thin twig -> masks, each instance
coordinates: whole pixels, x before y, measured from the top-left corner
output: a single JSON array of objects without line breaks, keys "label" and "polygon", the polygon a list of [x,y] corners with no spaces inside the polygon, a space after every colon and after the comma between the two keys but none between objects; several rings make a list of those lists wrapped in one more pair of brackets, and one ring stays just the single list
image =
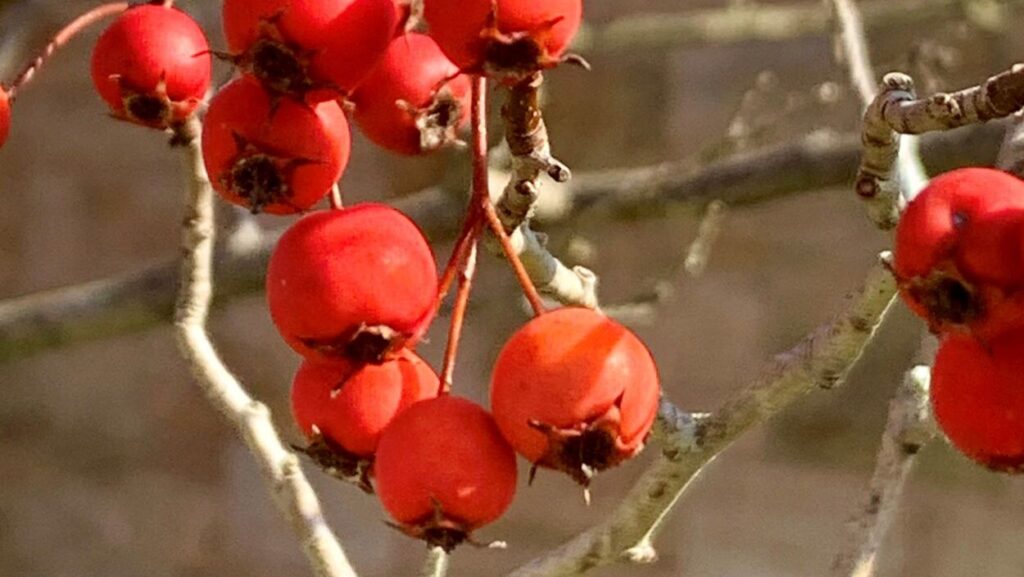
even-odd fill
[{"label": "thin twig", "polygon": [[919,365],[907,373],[905,380],[890,404],[888,420],[882,439],[876,465],[865,501],[856,517],[849,523],[846,545],[835,557],[832,568],[832,577],[872,577],[875,573],[877,552],[895,516],[909,474],[913,467],[917,453],[935,434],[930,418],[928,395],[931,368]]},{"label": "thin twig", "polygon": [[709,260],[712,248],[717,240],[727,213],[727,205],[719,201],[712,201],[708,206],[700,223],[697,236],[689,246],[684,263],[684,271],[692,278],[699,277],[705,269]]},{"label": "thin twig", "polygon": [[832,2],[839,25],[842,54],[847,62],[851,82],[855,87],[865,108],[864,128],[862,141],[865,151],[865,163],[873,166],[885,163],[889,166],[888,173],[895,166],[899,180],[899,187],[881,186],[869,187],[858,178],[855,190],[866,203],[869,218],[881,229],[891,229],[897,224],[903,200],[913,198],[927,183],[927,176],[920,158],[916,142],[906,138],[901,149],[899,139],[892,139],[891,148],[879,155],[881,149],[874,144],[888,137],[879,133],[868,118],[873,114],[873,103],[877,93],[875,75],[870,59],[860,13],[853,0],[825,0]]},{"label": "thin twig", "polygon": [[189,184],[183,233],[180,290],[175,313],[175,322],[179,347],[211,404],[234,426],[257,461],[276,504],[298,537],[316,575],[320,577],[357,577],[339,543],[323,517],[318,498],[301,470],[297,457],[284,446],[272,423],[268,408],[250,396],[218,356],[205,328],[213,289],[212,266],[214,231],[213,193],[205,172],[198,135],[202,132],[198,121],[193,119],[188,122],[188,130],[195,136],[186,147]]},{"label": "thin twig", "polygon": [[[572,210],[561,212],[547,222],[554,224],[599,207],[617,217],[633,219],[663,214],[670,206],[682,204],[702,205],[718,197],[734,210],[799,193],[847,185],[854,175],[860,155],[859,139],[852,136],[839,138],[814,135],[798,141],[749,152],[701,166],[683,162],[579,174],[568,184],[573,198]],[[173,317],[178,261],[170,260],[91,282],[0,301],[0,364],[66,346],[126,335],[169,323]],[[215,256],[218,283],[217,306],[263,290],[267,260],[280,231],[265,231],[256,242],[237,247],[221,245]],[[1003,126],[987,125],[964,130],[926,135],[923,139],[930,164],[941,170],[965,164],[990,162],[1005,131]],[[437,186],[395,201],[395,206],[415,220],[432,239],[454,238],[459,230],[456,217],[466,206],[454,193]],[[517,230],[513,242],[541,242],[531,230],[525,240]],[[566,286],[584,287],[581,276]],[[528,268],[530,252],[520,251]],[[536,282],[541,291],[545,283]]]},{"label": "thin twig", "polygon": [[445,552],[443,548],[437,547],[430,547],[421,576],[424,577],[444,577],[447,575],[449,562],[449,555]]},{"label": "thin twig", "polygon": [[88,28],[93,24],[109,16],[121,13],[128,8],[128,2],[115,2],[101,5],[86,12],[75,19],[58,32],[44,48],[42,52],[27,65],[23,69],[11,84],[8,90],[8,95],[12,103],[20,90],[30,83],[47,60],[59,49],[80,33]]},{"label": "thin twig", "polygon": [[834,388],[842,384],[850,368],[856,363],[894,299],[897,287],[886,262],[890,257],[886,253],[869,274],[861,291],[854,297],[847,311],[833,322],[810,335],[796,347],[777,357],[775,366],[713,413],[704,417],[688,415],[664,403],[657,438],[662,446],[660,455],[607,520],[589,529],[557,549],[512,572],[509,577],[566,577],[578,575],[597,567],[622,561],[649,562],[656,558],[653,542],[669,513],[701,470],[742,434],[768,420],[811,391]]}]

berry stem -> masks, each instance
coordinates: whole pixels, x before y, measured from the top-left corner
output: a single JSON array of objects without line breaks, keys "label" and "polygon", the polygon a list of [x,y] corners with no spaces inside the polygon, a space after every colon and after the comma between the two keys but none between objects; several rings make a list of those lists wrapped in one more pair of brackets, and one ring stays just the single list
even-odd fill
[{"label": "berry stem", "polygon": [[473,176],[473,197],[476,210],[482,210],[482,215],[500,243],[504,253],[512,267],[525,295],[535,314],[539,316],[545,312],[543,302],[502,225],[496,213],[489,194],[489,185],[486,113],[486,76],[475,76],[472,85],[472,105],[471,109]]},{"label": "berry stem", "polygon": [[452,386],[454,369],[463,326],[472,286],[473,279],[475,275],[479,234],[481,230],[481,226],[475,226],[472,231],[467,253],[460,269],[457,290],[440,379],[442,384],[442,393],[449,393]]},{"label": "berry stem", "polygon": [[344,208],[343,197],[339,186],[336,182],[332,187],[329,196],[330,205],[332,209],[339,210]]},{"label": "berry stem", "polygon": [[97,22],[109,16],[121,13],[129,7],[128,2],[115,2],[101,5],[86,12],[75,19],[58,32],[46,46],[41,53],[24,68],[11,84],[8,90],[10,101],[14,101],[18,92],[34,78],[41,67],[56,51],[65,45],[78,34]]}]

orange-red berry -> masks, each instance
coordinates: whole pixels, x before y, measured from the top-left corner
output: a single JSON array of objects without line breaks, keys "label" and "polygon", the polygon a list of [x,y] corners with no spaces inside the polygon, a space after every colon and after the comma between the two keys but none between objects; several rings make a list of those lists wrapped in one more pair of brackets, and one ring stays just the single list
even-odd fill
[{"label": "orange-red berry", "polygon": [[452,61],[464,72],[485,73],[501,79],[518,79],[538,70],[558,65],[582,21],[582,0],[551,0],[540,2],[533,0],[424,0],[424,16],[429,25],[431,35]]},{"label": "orange-red berry", "polygon": [[143,125],[162,129],[179,125],[197,109],[210,85],[211,61],[208,43],[201,29],[191,17],[178,9],[160,4],[142,4],[131,7],[121,14],[101,35],[93,52],[91,68],[93,83],[116,117]]},{"label": "orange-red berry", "polygon": [[289,98],[274,97],[253,77],[245,75],[228,84],[212,99],[204,122],[202,144],[204,160],[212,185],[225,200],[257,212],[287,214],[305,211],[324,198],[342,174],[349,160],[351,140],[348,122],[339,105],[332,100],[312,106]]},{"label": "orange-red berry", "polygon": [[382,147],[401,154],[414,155],[431,152],[457,139],[456,130],[468,121],[470,90],[469,78],[458,73],[458,68],[442,53],[433,39],[425,34],[410,33],[395,37],[381,60],[352,96],[355,122],[370,140]]},{"label": "orange-red berry", "polygon": [[506,510],[514,498],[517,473],[515,455],[500,433],[492,418],[485,410],[468,400],[446,395],[417,403],[398,416],[384,432],[379,442],[374,469],[377,493],[384,507],[404,532],[449,550],[469,537],[471,532],[498,519]]},{"label": "orange-red berry", "polygon": [[515,333],[499,354],[492,376],[491,403],[493,414],[504,435],[517,452],[536,465],[566,472],[582,484],[587,484],[593,473],[616,465],[640,452],[655,418],[659,402],[660,386],[656,365],[646,346],[626,328],[598,312],[583,308],[562,308],[536,317]]},{"label": "orange-red berry", "polygon": [[268,304],[273,321],[288,344],[301,354],[312,359],[339,357],[365,362],[382,362],[405,346],[411,346],[423,335],[435,315],[438,282],[436,265],[431,248],[414,222],[402,213],[386,205],[367,203],[343,209],[314,212],[297,221],[281,237],[270,259],[266,283]]},{"label": "orange-red berry", "polygon": [[1019,329],[984,343],[970,335],[950,335],[942,342],[932,370],[931,400],[936,420],[950,442],[967,456],[991,469],[1012,472],[1024,468],[1024,329],[1024,325]]},{"label": "orange-red berry", "polygon": [[969,330],[983,337],[991,337],[1016,326],[1024,315],[1024,235],[1024,182],[1009,174],[989,168],[964,168],[936,177],[910,204],[902,216],[896,235],[894,272],[899,282],[902,296],[913,311],[928,321],[932,331]]}]

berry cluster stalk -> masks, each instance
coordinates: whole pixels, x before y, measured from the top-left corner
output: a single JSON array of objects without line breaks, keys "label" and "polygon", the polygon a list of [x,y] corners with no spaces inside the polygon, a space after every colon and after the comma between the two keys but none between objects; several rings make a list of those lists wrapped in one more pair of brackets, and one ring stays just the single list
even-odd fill
[{"label": "berry cluster stalk", "polygon": [[181,263],[180,288],[175,317],[179,347],[211,404],[233,425],[257,460],[274,500],[304,547],[308,558],[317,577],[357,577],[338,541],[324,519],[318,499],[301,469],[297,457],[285,447],[271,421],[269,409],[251,397],[221,360],[206,332],[206,325],[212,294],[212,261],[215,225],[212,189],[205,172],[198,135],[201,131],[200,122],[193,117],[186,127],[195,136],[185,148],[189,178],[182,242],[183,259]]},{"label": "berry cluster stalk", "polygon": [[8,90],[9,98],[13,101],[16,97],[17,93],[34,78],[40,69],[53,54],[77,35],[93,24],[109,16],[121,13],[128,8],[128,2],[116,2],[101,5],[86,12],[71,22],[56,34],[37,57],[24,68],[11,84]]}]

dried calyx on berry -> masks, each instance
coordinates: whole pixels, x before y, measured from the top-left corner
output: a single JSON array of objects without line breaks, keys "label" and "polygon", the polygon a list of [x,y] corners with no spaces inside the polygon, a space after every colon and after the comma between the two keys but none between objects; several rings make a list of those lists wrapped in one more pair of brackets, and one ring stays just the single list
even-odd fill
[{"label": "dried calyx on berry", "polygon": [[1018,325],[1024,313],[1024,183],[1010,174],[987,168],[966,168],[949,172],[934,179],[910,204],[902,216],[896,234],[894,272],[903,299],[914,312],[926,320],[932,332],[969,331],[983,338],[991,338]]},{"label": "dried calyx on berry", "polygon": [[297,221],[281,237],[270,259],[267,276],[267,299],[273,321],[286,342],[307,359],[343,358],[358,362],[381,363],[399,353],[403,347],[411,347],[424,334],[436,312],[438,282],[436,264],[430,246],[415,223],[402,213],[384,204],[364,203],[343,209],[314,212]]},{"label": "dried calyx on berry", "polygon": [[465,399],[445,395],[415,404],[397,417],[381,436],[374,468],[377,493],[384,507],[395,521],[395,527],[407,534],[449,551],[463,542],[474,543],[472,532],[498,519],[510,505],[515,495],[517,472],[515,453],[503,438],[492,418],[484,409]]},{"label": "dried calyx on berry", "polygon": [[196,111],[210,85],[211,61],[207,40],[197,23],[187,14],[161,1],[130,6],[102,33],[93,52],[91,68],[93,82],[99,94],[107,103],[116,118],[159,129],[176,128]]},{"label": "dried calyx on berry", "polygon": [[425,34],[409,33],[395,37],[381,60],[352,96],[355,122],[369,139],[380,146],[397,153],[411,155],[429,153],[449,143],[458,141],[457,130],[468,121],[470,90],[469,79],[442,53],[433,39]]},{"label": "dried calyx on berry", "polygon": [[317,2],[298,0],[225,0],[222,11],[224,31],[231,53],[228,57],[245,72],[253,74],[269,89],[277,93],[318,101],[333,99],[347,94],[356,88],[383,53],[395,32],[399,16],[398,9],[392,0],[325,0]]},{"label": "dried calyx on berry", "polygon": [[971,335],[949,335],[941,344],[932,371],[930,397],[936,421],[950,442],[966,456],[991,469],[1004,472],[1024,472],[1024,326],[1016,329],[985,342]]},{"label": "dried calyx on berry", "polygon": [[255,213],[287,214],[305,211],[325,197],[343,173],[350,157],[351,137],[347,119],[336,102],[328,101],[312,106],[267,92],[256,79],[246,75],[228,84],[212,100],[204,121],[202,144],[204,160],[213,186],[225,200],[245,207]]},{"label": "dried calyx on berry", "polygon": [[463,72],[484,73],[493,78],[513,82],[521,80],[540,70],[553,67],[565,60],[565,52],[581,23],[582,0],[550,0],[542,3],[531,0],[424,0],[424,16],[429,26],[431,35],[446,54]]},{"label": "dried calyx on berry", "polygon": [[494,368],[491,387],[491,409],[503,434],[517,452],[537,466],[563,471],[586,487],[594,474],[629,459],[641,450],[656,416],[660,393],[657,369],[650,353],[641,341],[626,328],[596,311],[582,308],[562,308],[536,317],[515,333],[502,349]]},{"label": "dried calyx on berry", "polygon": [[372,492],[369,473],[381,434],[394,418],[416,402],[437,396],[441,390],[438,377],[426,362],[410,351],[402,351],[393,359],[379,365],[361,364],[340,360],[314,363],[306,360],[300,367],[293,381],[291,393],[292,412],[297,423],[310,442],[309,446],[300,449],[329,473],[355,483],[368,492]]}]

